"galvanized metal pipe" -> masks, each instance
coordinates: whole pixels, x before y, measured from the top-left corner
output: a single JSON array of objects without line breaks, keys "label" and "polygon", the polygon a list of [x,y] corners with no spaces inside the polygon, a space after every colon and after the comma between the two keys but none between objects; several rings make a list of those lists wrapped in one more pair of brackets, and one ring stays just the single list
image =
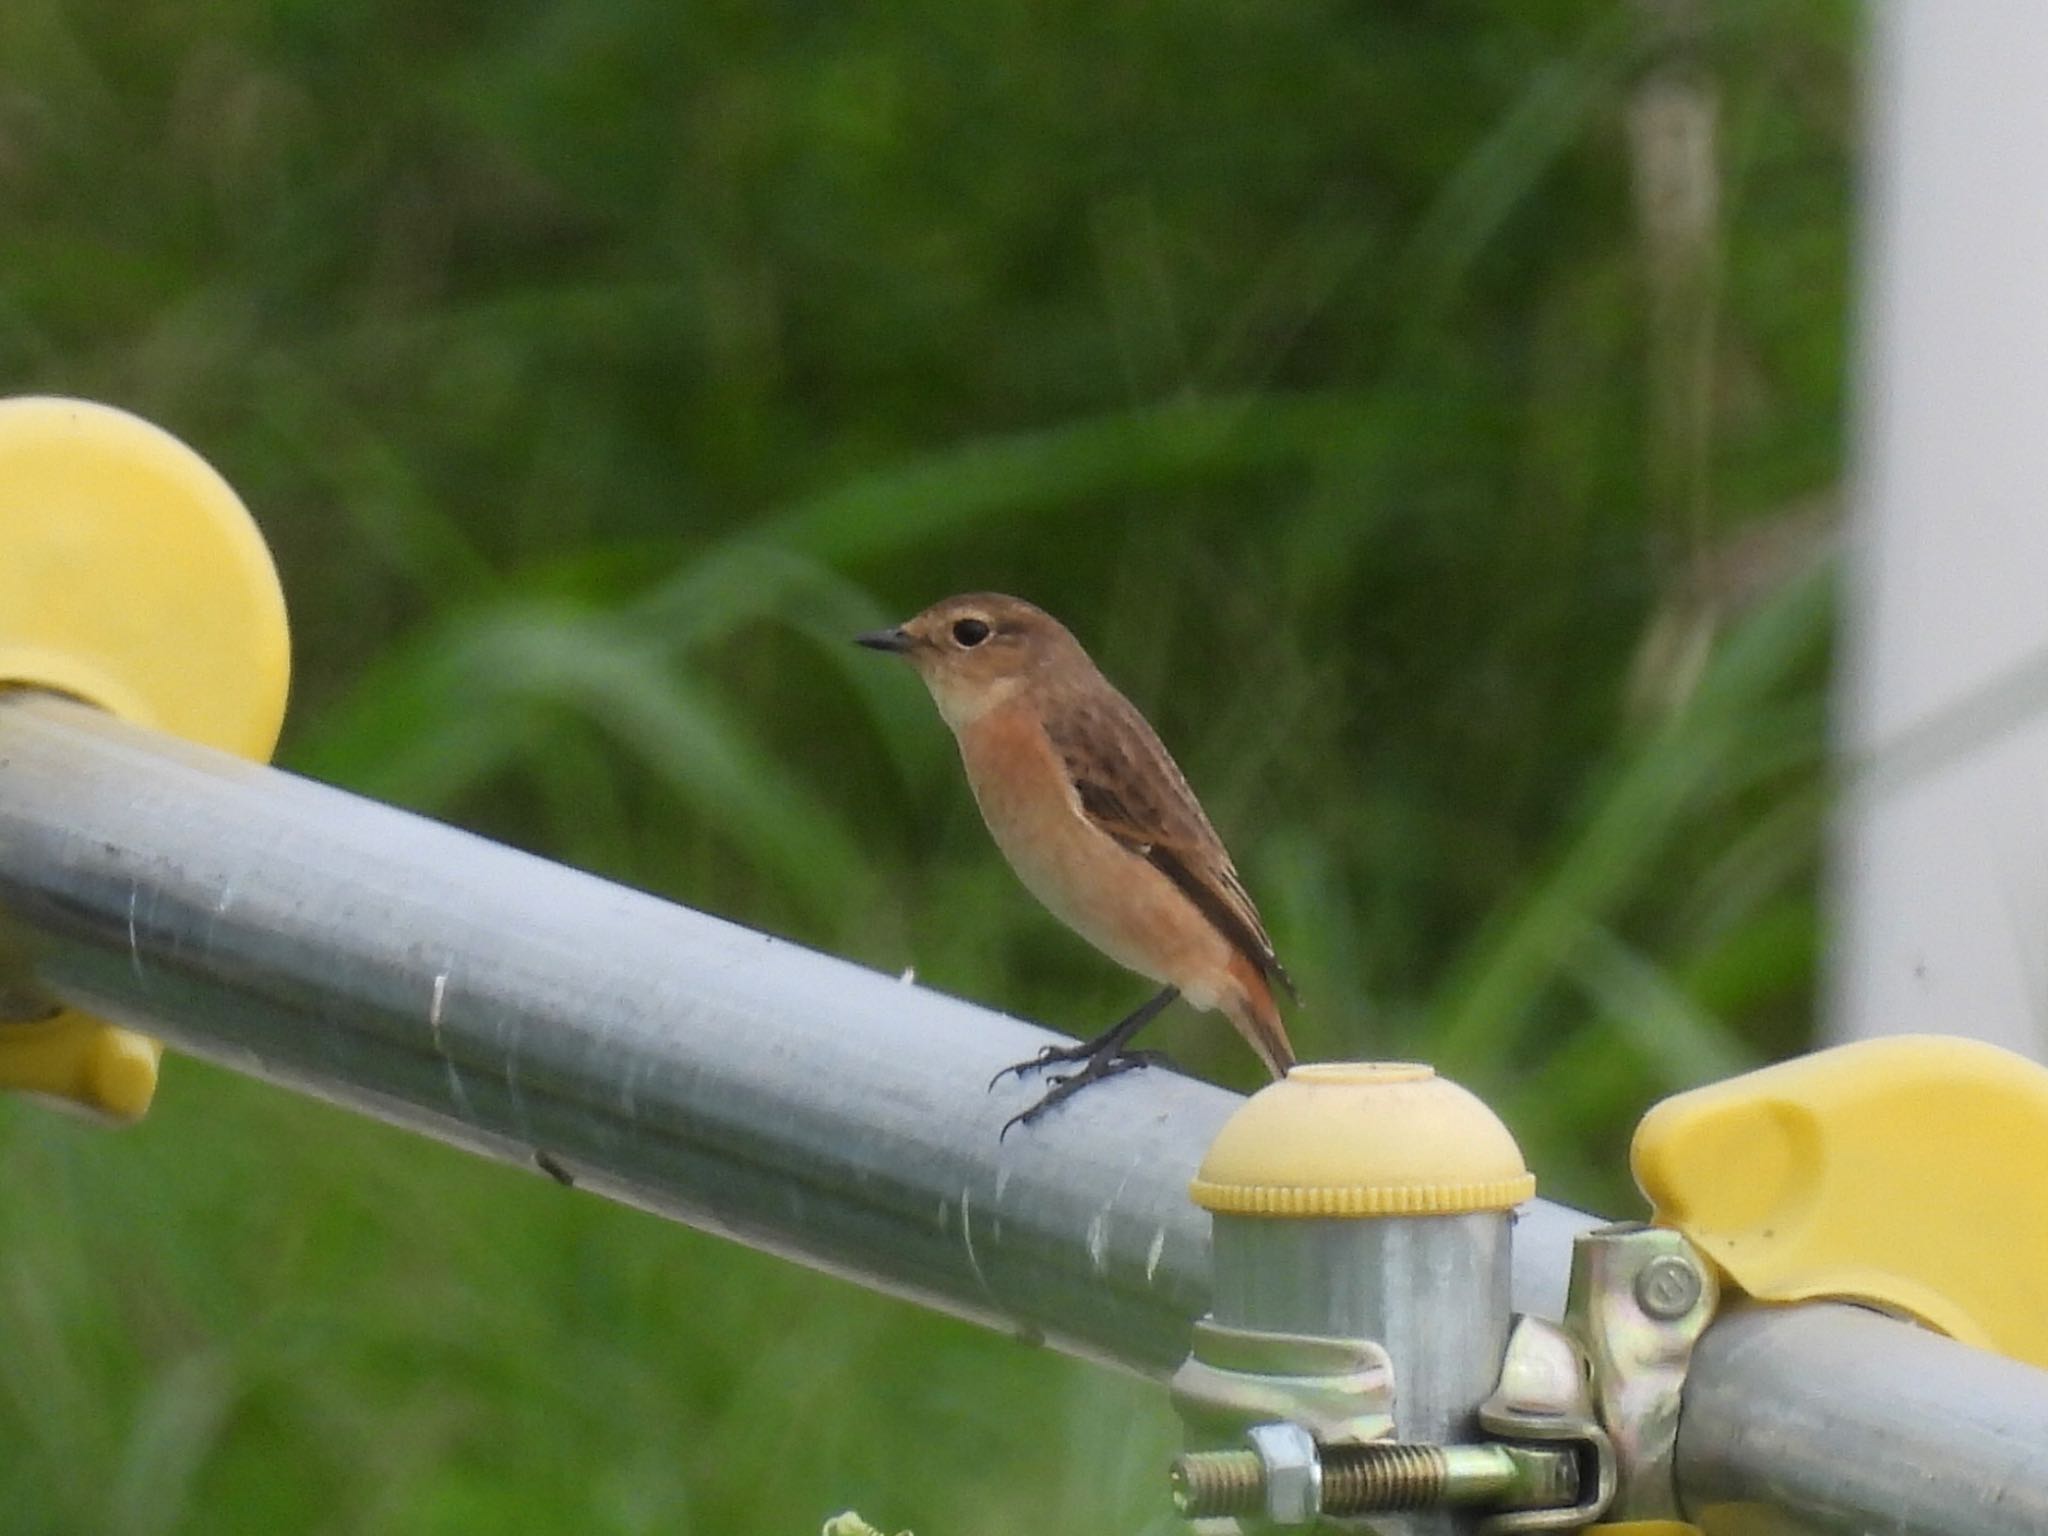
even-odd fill
[{"label": "galvanized metal pipe", "polygon": [[[1751,1307],[1722,1315],[1696,1345],[1680,1418],[1677,1476],[1686,1516],[1711,1530],[1855,1532],[1860,1536],[2039,1536],[2048,1531],[2048,1374],[1854,1306]],[[2037,1211],[2015,1212],[2015,1220],[2041,1220]],[[1758,1518],[1775,1511],[1800,1519]]]},{"label": "galvanized metal pipe", "polygon": [[[1373,1341],[1385,1348],[1394,1368],[1393,1429],[1399,1441],[1434,1447],[1462,1443],[1477,1435],[1477,1410],[1498,1382],[1508,1337],[1510,1218],[1506,1211],[1481,1211],[1448,1215],[1303,1218],[1226,1214],[1213,1212],[1213,1318],[1220,1325],[1259,1333]],[[1374,1528],[1404,1536],[1450,1536],[1472,1524],[1464,1511],[1433,1508],[1376,1520]]]},{"label": "galvanized metal pipe", "polygon": [[[1037,1090],[1012,1082],[985,1092],[991,1075],[1057,1038],[1038,1028],[336,790],[142,731],[67,700],[0,693],[0,914],[0,976],[11,945],[37,985],[66,1002],[162,1036],[182,1050],[528,1167],[540,1152],[585,1188],[1055,1347],[1158,1373],[1177,1365],[1207,1300],[1209,1219],[1185,1193],[1201,1155],[1239,1097],[1167,1071],[1128,1075],[999,1142],[998,1130]],[[1563,1301],[1571,1211],[1541,1206],[1524,1223],[1541,1233],[1519,1275],[1518,1304],[1555,1316]]]},{"label": "galvanized metal pipe", "polygon": [[[982,1090],[994,1070],[1052,1039],[1044,1031],[343,793],[159,737],[58,699],[0,694],[0,972],[11,1007],[26,987],[162,1035],[182,1050],[357,1108],[452,1143],[527,1165],[543,1150],[585,1188],[999,1328],[1142,1371],[1166,1371],[1184,1356],[1191,1322],[1208,1306],[1209,1225],[1185,1187],[1236,1096],[1165,1072],[1134,1073],[1003,1144],[995,1134],[1029,1089]],[[1870,1315],[1824,1307],[1731,1318],[1701,1344],[1680,1433],[1680,1484],[1691,1505],[1767,1500],[1819,1530],[2005,1536],[2048,1529],[2048,1377]],[[1589,1219],[1538,1201],[1515,1226],[1514,1306],[1555,1319],[1562,1307],[1571,1238]]]},{"label": "galvanized metal pipe", "polygon": [[1282,1220],[1217,1213],[1214,1217],[1212,1313],[1219,1324],[1271,1332],[1372,1340],[1386,1347],[1396,1371],[1395,1432],[1404,1441],[1451,1444],[1476,1434],[1475,1412],[1498,1382],[1509,1329],[1508,1272],[1509,1221],[1505,1212],[1474,1212],[1443,1216]]}]

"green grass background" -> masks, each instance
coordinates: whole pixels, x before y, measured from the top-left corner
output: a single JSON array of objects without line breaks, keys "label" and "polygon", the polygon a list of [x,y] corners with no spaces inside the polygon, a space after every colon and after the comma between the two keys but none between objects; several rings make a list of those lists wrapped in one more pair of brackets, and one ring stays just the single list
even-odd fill
[{"label": "green grass background", "polygon": [[[1657,1096],[1802,1046],[1811,1020],[1830,588],[1823,546],[1841,463],[1857,16],[1846,3],[1118,4],[927,0],[871,9],[627,0],[8,0],[0,9],[0,388],[85,394],[140,410],[207,453],[260,517],[289,590],[299,667],[286,765],[970,997],[1085,1031],[1136,1001],[1140,989],[1035,910],[992,853],[922,690],[844,638],[960,588],[1016,590],[1061,613],[1162,729],[1231,842],[1307,1000],[1293,1028],[1307,1055],[1425,1055],[1494,1099],[1555,1197],[1627,1213],[1626,1132]],[[144,1127],[110,1135],[13,1103],[0,1120],[0,1523],[9,1532],[809,1532],[843,1506],[922,1536],[1163,1528],[1164,1394],[177,1060]],[[1215,1022],[1175,1013],[1160,1030],[1190,1069],[1249,1088],[1256,1068]],[[1700,153],[1657,123],[1713,123]]]}]

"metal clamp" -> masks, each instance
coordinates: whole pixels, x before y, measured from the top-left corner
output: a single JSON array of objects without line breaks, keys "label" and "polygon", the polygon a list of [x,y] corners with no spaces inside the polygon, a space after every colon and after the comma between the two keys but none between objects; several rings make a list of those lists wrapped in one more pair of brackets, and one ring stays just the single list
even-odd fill
[{"label": "metal clamp", "polygon": [[1618,1470],[1618,1487],[1610,1514],[1618,1520],[1679,1518],[1673,1465],[1682,1391],[1694,1346],[1715,1314],[1720,1292],[1713,1272],[1681,1232],[1623,1223],[1580,1235],[1575,1244],[1565,1324],[1583,1345],[1589,1361],[1595,1411],[1611,1439]]},{"label": "metal clamp", "polygon": [[1517,1317],[1504,1360],[1499,1386],[1477,1413],[1481,1427],[1504,1440],[1567,1448],[1576,1472],[1569,1495],[1547,1507],[1503,1510],[1480,1522],[1479,1530],[1489,1536],[1509,1536],[1513,1533],[1570,1530],[1590,1523],[1607,1514],[1618,1484],[1615,1446],[1596,1416],[1588,1378],[1587,1358],[1574,1338],[1561,1328],[1533,1317]]},{"label": "metal clamp", "polygon": [[1328,1338],[1231,1328],[1205,1317],[1195,1325],[1190,1356],[1175,1373],[1171,1386],[1175,1406],[1197,1440],[1227,1441],[1253,1425],[1284,1420],[1301,1426],[1321,1444],[1353,1444],[1383,1439],[1393,1433],[1394,1370],[1386,1350],[1372,1341]]},{"label": "metal clamp", "polygon": [[1480,1425],[1502,1439],[1482,1444],[1428,1444],[1392,1441],[1393,1370],[1384,1350],[1372,1343],[1265,1334],[1199,1323],[1194,1353],[1175,1377],[1174,1394],[1182,1416],[1220,1440],[1234,1424],[1245,1442],[1241,1447],[1189,1452],[1174,1460],[1171,1477],[1176,1509],[1189,1520],[1256,1516],[1275,1526],[1305,1526],[1327,1517],[1455,1508],[1489,1511],[1477,1528],[1493,1536],[1574,1528],[1600,1517],[1615,1491],[1614,1447],[1594,1417],[1584,1356],[1570,1336],[1551,1325],[1523,1318],[1512,1333],[1498,1388],[1479,1411]]}]

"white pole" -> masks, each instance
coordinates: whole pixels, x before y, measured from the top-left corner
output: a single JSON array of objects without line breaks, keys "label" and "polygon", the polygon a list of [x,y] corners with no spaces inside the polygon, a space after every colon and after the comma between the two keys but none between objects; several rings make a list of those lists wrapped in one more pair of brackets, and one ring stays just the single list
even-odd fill
[{"label": "white pole", "polygon": [[1911,1030],[1971,1034],[2041,1057],[2048,1052],[2048,650],[2048,90],[2048,6],[1901,0],[1875,12],[1858,461],[1839,735],[1851,771],[1833,874],[1836,944],[1826,1028],[1837,1039]]}]

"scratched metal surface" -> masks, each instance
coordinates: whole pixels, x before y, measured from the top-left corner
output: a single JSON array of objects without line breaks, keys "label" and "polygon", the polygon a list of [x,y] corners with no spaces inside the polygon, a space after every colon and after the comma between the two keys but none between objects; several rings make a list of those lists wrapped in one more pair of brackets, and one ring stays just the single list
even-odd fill
[{"label": "scratched metal surface", "polygon": [[[1083,1097],[1052,1123],[999,1145],[995,1131],[1029,1090],[981,1091],[994,1070],[1053,1038],[1044,1031],[328,788],[154,736],[56,699],[0,694],[0,990],[15,1009],[42,991],[162,1034],[182,1049],[526,1167],[544,1150],[585,1188],[1031,1339],[1149,1373],[1172,1367],[1207,1300],[1209,1222],[1184,1196],[1190,1173],[1236,1096],[1165,1072],[1138,1073]],[[1905,1533],[2041,1531],[2048,1496],[2048,1376],[1867,1314],[1826,1307],[1734,1315],[1703,1344],[1680,1430],[1680,1474],[1698,1504],[1794,1514],[1797,1529]],[[1571,1236],[1590,1219],[1539,1201],[1515,1225],[1515,1307],[1554,1318],[1562,1302]]]},{"label": "scratched metal surface", "polygon": [[[989,1076],[1055,1038],[1041,1029],[329,788],[143,732],[62,700],[17,694],[0,703],[0,901],[36,981],[64,1000],[165,1036],[179,1049],[528,1168],[543,1151],[583,1188],[1026,1337],[1149,1372],[1172,1366],[1206,1303],[1208,1220],[1184,1195],[1189,1176],[1237,1096],[1167,1072],[1138,1073],[1081,1097],[1051,1121],[998,1142],[996,1131],[1032,1090],[1012,1083],[987,1094]],[[1568,1233],[1586,1219],[1538,1206],[1522,1221],[1517,1304],[1554,1315],[1562,1301]]]}]

